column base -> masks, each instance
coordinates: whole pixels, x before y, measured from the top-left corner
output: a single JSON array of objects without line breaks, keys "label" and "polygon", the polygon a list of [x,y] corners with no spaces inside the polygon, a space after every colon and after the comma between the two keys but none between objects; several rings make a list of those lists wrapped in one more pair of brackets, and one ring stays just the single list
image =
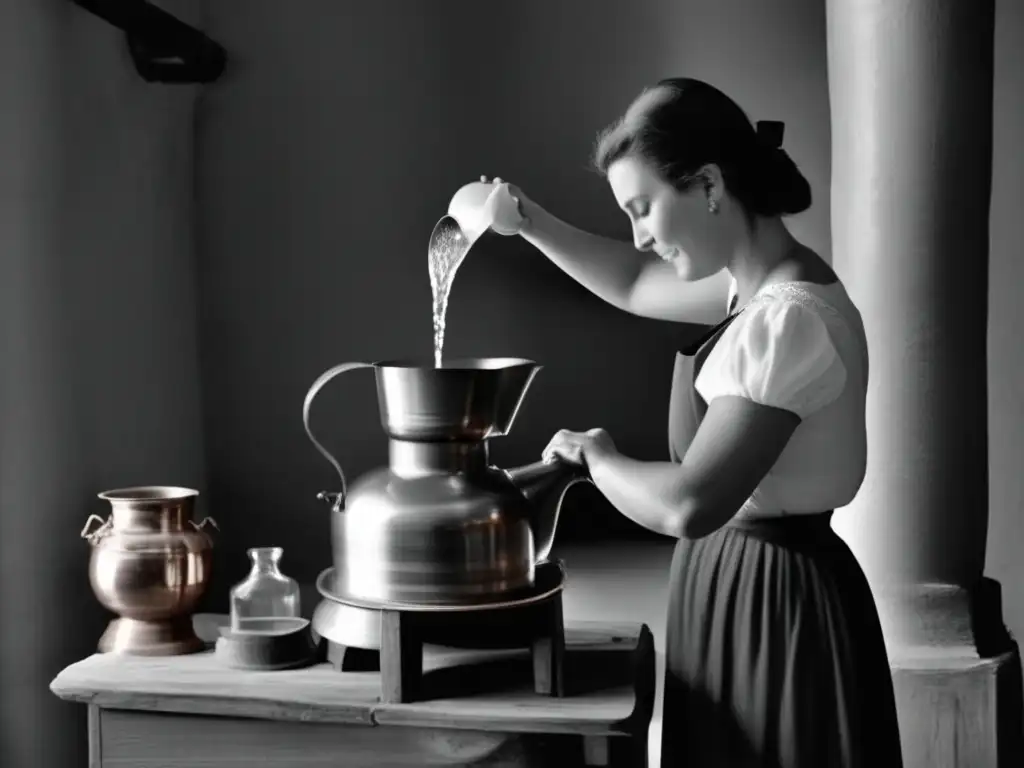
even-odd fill
[{"label": "column base", "polygon": [[1024,705],[1022,701],[1022,669],[1019,648],[1002,621],[1000,584],[984,577],[973,588],[936,584],[874,587],[874,591],[885,634],[894,684],[905,768],[1004,768],[1018,765],[1024,750]]},{"label": "column base", "polygon": [[873,584],[872,588],[883,629],[890,659],[895,664],[914,664],[932,658],[946,664],[952,659],[979,660],[994,658],[1017,648],[1004,624],[1001,609],[1001,585],[993,579],[983,578],[970,587],[947,584],[909,584],[901,585]]},{"label": "column base", "polygon": [[904,768],[1016,768],[1024,751],[1022,728],[1024,717],[1021,694],[1021,657],[1014,643],[1012,649],[994,658],[977,660],[958,658],[946,663],[936,657],[910,664],[893,663],[892,670],[904,764]]}]

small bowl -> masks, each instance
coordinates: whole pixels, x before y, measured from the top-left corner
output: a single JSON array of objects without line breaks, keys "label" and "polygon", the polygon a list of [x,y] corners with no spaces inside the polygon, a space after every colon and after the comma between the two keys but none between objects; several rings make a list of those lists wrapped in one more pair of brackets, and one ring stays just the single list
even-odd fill
[{"label": "small bowl", "polygon": [[242,631],[233,630],[228,626],[220,627],[220,635],[215,646],[215,653],[218,659],[227,666],[240,669],[272,671],[299,668],[317,662],[320,644],[312,635],[309,619],[294,618],[290,619],[268,619],[256,628]]}]

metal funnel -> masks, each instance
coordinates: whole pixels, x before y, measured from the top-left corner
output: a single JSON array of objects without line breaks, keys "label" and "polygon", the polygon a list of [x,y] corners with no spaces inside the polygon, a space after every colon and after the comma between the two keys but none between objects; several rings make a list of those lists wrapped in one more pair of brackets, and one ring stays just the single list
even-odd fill
[{"label": "metal funnel", "polygon": [[530,360],[519,358],[464,358],[445,361],[440,368],[411,361],[383,361],[374,364],[382,426],[391,439],[414,441],[474,441],[508,434],[527,391],[542,366]]}]

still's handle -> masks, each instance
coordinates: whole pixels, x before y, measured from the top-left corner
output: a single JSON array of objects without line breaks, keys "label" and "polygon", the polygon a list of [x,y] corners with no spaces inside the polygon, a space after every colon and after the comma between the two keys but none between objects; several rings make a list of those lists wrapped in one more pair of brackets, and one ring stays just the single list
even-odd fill
[{"label": "still's handle", "polygon": [[344,507],[347,491],[345,475],[339,463],[314,436],[310,427],[310,422],[309,418],[311,405],[316,396],[327,383],[337,376],[348,371],[362,368],[373,367],[372,363],[356,362],[349,362],[332,367],[318,377],[311,386],[306,395],[303,407],[303,422],[306,433],[310,440],[316,448],[330,463],[335,469],[340,479],[341,484],[339,493],[320,492],[318,499],[331,501],[333,509],[339,510]]}]

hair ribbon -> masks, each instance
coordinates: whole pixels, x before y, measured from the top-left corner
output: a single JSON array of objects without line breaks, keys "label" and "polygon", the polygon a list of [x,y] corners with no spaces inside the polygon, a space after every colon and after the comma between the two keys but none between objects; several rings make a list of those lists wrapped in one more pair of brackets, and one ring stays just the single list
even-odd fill
[{"label": "hair ribbon", "polygon": [[767,148],[774,149],[778,149],[782,147],[785,124],[780,121],[762,120],[757,122],[755,128],[757,140],[759,144]]}]

